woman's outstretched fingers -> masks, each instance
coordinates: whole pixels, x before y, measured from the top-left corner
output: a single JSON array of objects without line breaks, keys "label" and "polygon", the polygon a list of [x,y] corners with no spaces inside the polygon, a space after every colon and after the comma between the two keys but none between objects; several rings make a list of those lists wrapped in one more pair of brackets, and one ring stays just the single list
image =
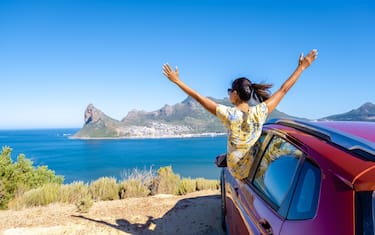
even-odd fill
[{"label": "woman's outstretched fingers", "polygon": [[169,65],[168,64],[164,64],[163,67],[163,74],[167,77],[169,77],[170,72],[171,74],[171,69]]},{"label": "woman's outstretched fingers", "polygon": [[314,59],[317,57],[318,53],[316,49],[314,49],[310,51],[309,56],[310,56]]},{"label": "woman's outstretched fingers", "polygon": [[170,66],[168,64],[164,64],[163,67],[163,71],[165,72],[169,72],[170,70]]},{"label": "woman's outstretched fingers", "polygon": [[178,71],[177,66],[175,71],[173,71],[173,70],[170,66],[169,64],[164,64],[163,67],[163,73],[169,80],[173,82],[177,82],[179,79],[178,75]]}]

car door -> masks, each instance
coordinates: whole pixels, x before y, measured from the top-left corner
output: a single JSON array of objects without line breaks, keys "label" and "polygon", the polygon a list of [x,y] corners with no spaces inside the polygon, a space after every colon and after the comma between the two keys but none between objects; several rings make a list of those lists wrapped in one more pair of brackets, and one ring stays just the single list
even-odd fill
[{"label": "car door", "polygon": [[274,135],[269,140],[267,146],[264,147],[264,151],[260,151],[252,172],[247,180],[240,187],[238,195],[238,200],[245,213],[243,213],[246,224],[253,224],[247,228],[249,234],[280,234],[287,212],[296,182],[296,177],[298,174],[304,155],[305,154],[284,138]]},{"label": "car door", "polygon": [[[224,172],[223,177],[224,177],[223,182],[225,182],[225,191],[226,199],[225,197],[226,207],[226,218],[228,234],[242,235],[253,234],[262,234],[259,230],[257,223],[252,220],[248,216],[247,212],[250,199],[250,194],[247,193],[246,188],[247,185],[245,180],[237,180],[227,169],[222,172]],[[264,133],[258,140],[252,149],[252,155],[255,157],[261,149],[262,145],[265,140],[266,136]]]}]

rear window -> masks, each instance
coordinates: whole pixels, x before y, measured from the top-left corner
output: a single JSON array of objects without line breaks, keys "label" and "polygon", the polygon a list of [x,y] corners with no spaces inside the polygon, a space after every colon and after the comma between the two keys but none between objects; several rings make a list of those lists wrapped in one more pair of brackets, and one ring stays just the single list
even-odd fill
[{"label": "rear window", "polygon": [[305,159],[302,169],[292,201],[288,214],[287,218],[291,220],[299,220],[314,218],[317,208],[320,189],[320,182],[321,180],[320,169],[309,161]]},{"label": "rear window", "polygon": [[357,192],[356,195],[356,235],[373,235],[374,233],[375,209],[375,192],[373,191],[368,191],[366,192]]}]

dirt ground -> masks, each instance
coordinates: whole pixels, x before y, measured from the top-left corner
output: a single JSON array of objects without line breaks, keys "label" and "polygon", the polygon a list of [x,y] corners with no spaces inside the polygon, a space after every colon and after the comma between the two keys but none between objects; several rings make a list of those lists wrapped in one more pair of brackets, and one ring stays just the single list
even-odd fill
[{"label": "dirt ground", "polygon": [[74,205],[67,205],[55,204],[44,207],[40,207],[30,208],[18,211],[8,210],[4,211],[0,211],[0,234],[9,235],[60,235],[64,234],[69,235],[108,235],[122,234],[143,235],[224,235],[221,225],[220,204],[220,195],[218,191],[201,191],[183,196],[163,195],[159,195],[143,198],[130,198],[122,200],[95,202],[88,213],[79,213]]}]

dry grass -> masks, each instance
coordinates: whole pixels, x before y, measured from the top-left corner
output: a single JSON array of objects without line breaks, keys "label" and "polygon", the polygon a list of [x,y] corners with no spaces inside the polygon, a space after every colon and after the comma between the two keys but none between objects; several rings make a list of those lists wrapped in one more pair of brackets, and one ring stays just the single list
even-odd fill
[{"label": "dry grass", "polygon": [[56,184],[46,184],[39,188],[30,190],[16,195],[18,196],[9,202],[8,207],[12,209],[21,209],[36,206],[41,206],[57,202],[61,203],[74,204],[80,212],[88,212],[94,201],[125,199],[131,197],[144,197],[159,194],[165,194],[184,195],[192,192],[204,190],[215,190],[219,189],[219,182],[216,180],[209,180],[201,178],[196,179],[186,178],[181,179],[179,175],[175,174],[170,166],[160,168],[155,176],[153,169],[141,171],[136,169],[126,174],[126,179],[118,183],[115,178],[109,177],[103,177],[88,184],[79,181],[64,185]]},{"label": "dry grass", "polygon": [[220,215],[220,198],[219,191],[200,191],[182,196],[166,195],[161,195],[139,198],[129,198],[121,200],[105,201],[95,202],[88,213],[81,213],[77,211],[74,205],[58,204],[51,204],[47,206],[29,208],[18,211],[10,210],[0,211],[0,234],[9,235],[21,234],[26,235],[60,235],[64,234],[75,235],[98,235],[119,234],[128,235],[132,234],[143,235],[175,234],[182,235],[200,234],[205,235],[224,235],[225,233],[221,230]]}]

